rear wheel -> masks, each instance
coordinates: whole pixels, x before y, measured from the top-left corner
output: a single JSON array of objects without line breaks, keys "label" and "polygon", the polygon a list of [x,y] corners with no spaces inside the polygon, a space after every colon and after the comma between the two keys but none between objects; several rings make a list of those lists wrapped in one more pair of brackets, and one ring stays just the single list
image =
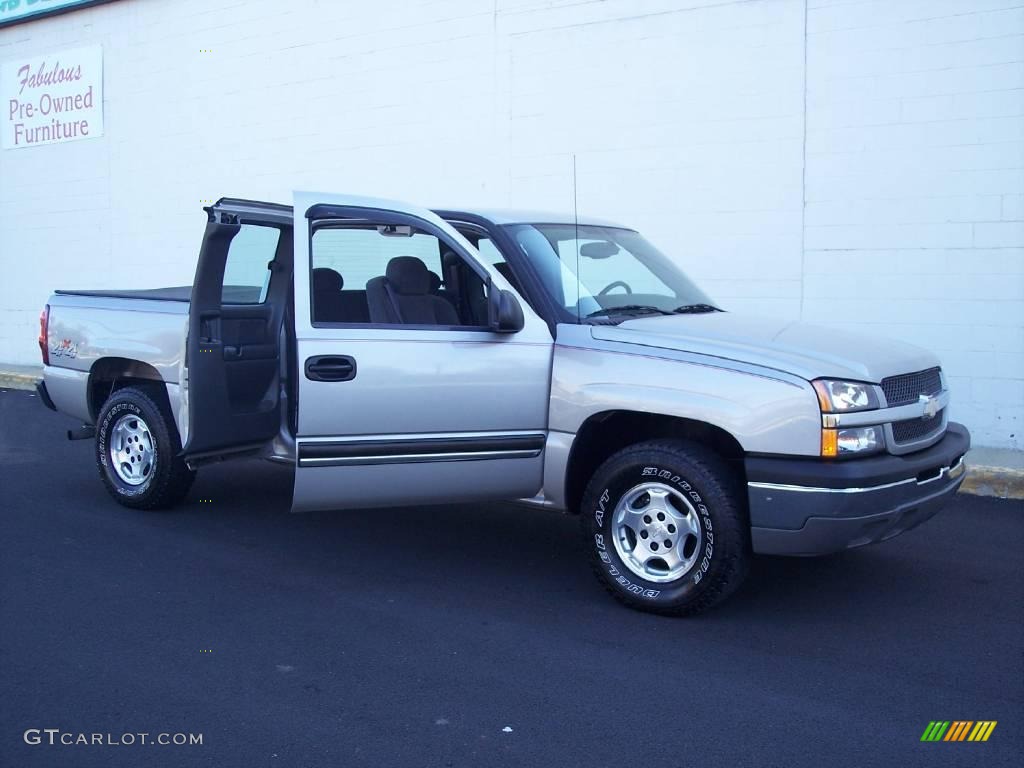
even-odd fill
[{"label": "rear wheel", "polygon": [[141,388],[127,387],[114,392],[104,405],[99,416],[96,432],[96,462],[102,480],[109,493],[122,505],[138,509],[155,509],[173,506],[187,494],[195,475],[180,457],[180,440],[169,409]]},{"label": "rear wheel", "polygon": [[581,515],[585,539],[596,576],[616,598],[632,607],[653,612],[678,615],[696,614],[713,606],[732,594],[744,580],[750,559],[749,529],[732,472],[717,455],[698,444],[668,440],[637,444],[614,454],[596,471],[585,492]]}]

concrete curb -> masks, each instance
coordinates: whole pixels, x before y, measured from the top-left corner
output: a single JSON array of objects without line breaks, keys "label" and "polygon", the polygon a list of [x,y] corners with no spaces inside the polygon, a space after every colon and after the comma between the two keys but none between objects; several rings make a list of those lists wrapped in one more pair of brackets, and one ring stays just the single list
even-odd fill
[{"label": "concrete curb", "polygon": [[[968,473],[961,488],[962,492],[974,495],[995,497],[1009,499],[1024,499],[1024,469],[976,464],[972,462],[970,452],[967,457]],[[26,367],[21,370],[0,370],[0,388],[34,391],[36,383],[41,378],[37,370]]]},{"label": "concrete curb", "polygon": [[0,370],[0,388],[4,388],[20,390],[27,390],[34,391],[36,383],[38,382],[40,377],[33,374],[12,372]]},{"label": "concrete curb", "polygon": [[962,492],[980,496],[989,496],[1007,499],[1024,499],[1024,470],[1003,467],[977,466],[971,465],[968,461],[968,473],[961,487]]}]

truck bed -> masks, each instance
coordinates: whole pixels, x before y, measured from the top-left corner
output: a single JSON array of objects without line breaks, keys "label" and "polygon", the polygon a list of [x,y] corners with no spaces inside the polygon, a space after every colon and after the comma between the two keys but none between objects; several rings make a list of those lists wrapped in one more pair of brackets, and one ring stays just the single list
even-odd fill
[{"label": "truck bed", "polygon": [[[122,289],[86,290],[59,289],[54,292],[59,295],[88,297],[177,302],[190,303],[192,286],[174,286],[149,289]],[[243,304],[260,303],[260,288],[251,286],[224,285],[222,295],[224,303],[239,303]]]},{"label": "truck bed", "polygon": [[68,295],[109,298],[136,299],[164,301],[190,302],[192,286],[175,286],[170,287],[147,289],[123,290],[112,289],[104,290],[86,290],[59,289],[54,292],[59,295]]},{"label": "truck bed", "polygon": [[58,409],[89,422],[91,415],[88,408],[88,378],[95,363],[106,358],[133,360],[150,366],[168,386],[176,386],[179,381],[187,332],[191,286],[136,290],[57,290],[48,300],[49,309],[47,339],[49,362],[44,371],[48,390]]}]

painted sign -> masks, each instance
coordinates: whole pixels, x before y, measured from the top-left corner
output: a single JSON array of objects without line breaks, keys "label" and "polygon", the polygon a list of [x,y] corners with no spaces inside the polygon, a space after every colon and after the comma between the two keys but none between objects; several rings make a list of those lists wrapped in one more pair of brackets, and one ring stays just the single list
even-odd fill
[{"label": "painted sign", "polygon": [[0,0],[0,26],[21,21],[25,21],[40,16],[72,9],[81,6],[93,5],[105,0]]},{"label": "painted sign", "polygon": [[15,149],[103,136],[102,47],[96,46],[68,50],[40,56],[29,56],[4,62],[0,67],[0,104],[3,110],[0,121],[0,145],[5,149]]}]

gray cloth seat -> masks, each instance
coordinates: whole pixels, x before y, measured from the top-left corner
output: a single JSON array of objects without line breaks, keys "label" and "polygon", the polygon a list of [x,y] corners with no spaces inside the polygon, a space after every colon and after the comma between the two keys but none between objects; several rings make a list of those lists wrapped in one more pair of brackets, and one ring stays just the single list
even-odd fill
[{"label": "gray cloth seat", "polygon": [[390,259],[384,276],[374,278],[367,282],[366,290],[371,322],[383,324],[397,324],[455,326],[460,325],[459,317],[451,303],[445,299],[432,293],[430,272],[420,259],[410,256],[401,256]]},{"label": "gray cloth seat", "polygon": [[488,321],[488,307],[485,284],[475,271],[467,267],[462,259],[452,251],[447,251],[441,256],[447,293],[462,315],[471,318],[471,323],[480,326],[486,326]]},{"label": "gray cloth seat", "polygon": [[370,317],[365,291],[343,291],[344,282],[342,275],[333,269],[325,268],[314,268],[312,272],[313,286],[313,318],[315,322],[360,323],[370,323]]},{"label": "gray cloth seat", "polygon": [[433,271],[428,271],[429,283],[429,293],[436,295],[441,295],[442,287],[442,278]]},{"label": "gray cloth seat", "polygon": [[314,268],[312,272],[313,286],[313,317],[316,322],[339,322],[342,311],[341,291],[344,283],[341,274],[331,268]]}]

